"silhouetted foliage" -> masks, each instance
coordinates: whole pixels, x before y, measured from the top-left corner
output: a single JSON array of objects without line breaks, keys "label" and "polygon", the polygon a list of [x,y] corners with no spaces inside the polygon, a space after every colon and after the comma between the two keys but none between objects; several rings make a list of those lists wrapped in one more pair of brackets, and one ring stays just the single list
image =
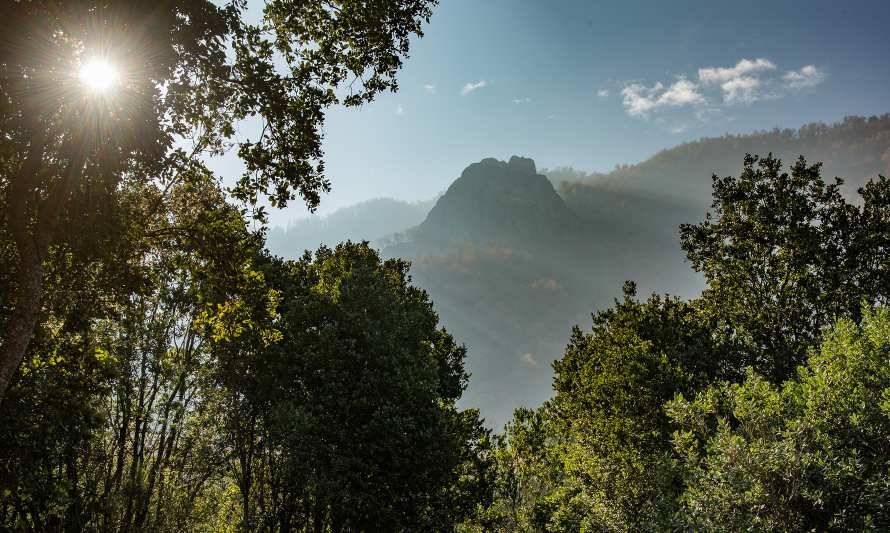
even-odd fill
[{"label": "silhouetted foliage", "polygon": [[790,174],[781,171],[781,161],[772,157],[760,158],[747,156],[740,177],[714,178],[714,209],[701,224],[680,226],[681,242],[694,268],[705,275],[707,286],[700,300],[710,315],[721,323],[721,334],[736,341],[740,366],[751,366],[777,383],[791,376],[795,367],[803,362],[808,348],[818,339],[823,328],[842,317],[857,318],[861,304],[885,303],[890,293],[890,285],[885,285],[885,260],[887,248],[887,221],[878,215],[890,199],[890,187],[882,176],[861,190],[861,206],[847,203],[840,192],[841,180],[826,185],[821,177],[821,164],[808,165],[802,157],[791,167]]}]

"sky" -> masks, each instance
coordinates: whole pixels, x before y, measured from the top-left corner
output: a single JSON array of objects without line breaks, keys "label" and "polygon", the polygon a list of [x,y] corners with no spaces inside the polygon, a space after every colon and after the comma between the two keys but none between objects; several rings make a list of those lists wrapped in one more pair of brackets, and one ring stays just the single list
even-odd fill
[{"label": "sky", "polygon": [[[442,0],[425,30],[425,37],[413,40],[411,53],[398,77],[401,91],[382,95],[364,107],[329,111],[325,127],[325,163],[334,190],[322,198],[319,215],[377,196],[422,201],[443,192],[468,164],[490,156],[505,160],[514,154],[535,158],[538,168],[568,166],[587,171],[608,171],[618,164],[640,162],[659,150],[702,137],[840,120],[845,116],[890,113],[890,1],[650,1],[593,2],[588,0]],[[309,215],[304,205],[297,203],[270,216],[273,226]],[[229,160],[217,171],[237,174],[236,165]]]}]

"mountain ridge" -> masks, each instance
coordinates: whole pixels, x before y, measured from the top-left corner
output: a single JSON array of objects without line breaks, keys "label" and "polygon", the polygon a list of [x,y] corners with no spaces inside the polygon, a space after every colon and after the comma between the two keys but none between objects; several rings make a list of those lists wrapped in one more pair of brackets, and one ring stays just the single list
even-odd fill
[{"label": "mountain ridge", "polygon": [[[535,405],[551,396],[550,362],[560,356],[575,324],[587,324],[590,313],[608,306],[620,295],[624,280],[636,280],[640,294],[655,292],[694,298],[702,286],[701,277],[690,269],[679,243],[678,225],[701,221],[710,205],[711,175],[738,175],[745,153],[777,153],[788,163],[803,153],[809,162],[826,161],[823,177],[846,176],[848,189],[890,168],[890,114],[877,117],[851,117],[832,125],[807,125],[797,130],[775,130],[747,135],[706,138],[665,150],[648,159],[601,175],[562,169],[564,176],[585,176],[579,181],[544,177],[530,158],[516,156],[505,162],[490,157],[469,165],[420,219],[375,242],[384,256],[410,259],[413,282],[429,292],[444,326],[468,347],[467,367],[473,376],[463,402],[480,407],[490,426],[499,427],[518,405]],[[339,240],[354,239],[361,231],[339,234]]]}]

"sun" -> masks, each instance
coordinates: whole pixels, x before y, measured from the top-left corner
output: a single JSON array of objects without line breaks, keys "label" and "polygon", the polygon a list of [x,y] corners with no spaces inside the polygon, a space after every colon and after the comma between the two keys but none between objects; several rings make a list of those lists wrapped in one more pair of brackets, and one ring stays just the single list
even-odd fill
[{"label": "sun", "polygon": [[107,92],[117,84],[119,80],[119,75],[114,65],[104,58],[91,58],[83,63],[79,72],[79,77],[82,83],[88,88],[93,91],[101,93]]}]

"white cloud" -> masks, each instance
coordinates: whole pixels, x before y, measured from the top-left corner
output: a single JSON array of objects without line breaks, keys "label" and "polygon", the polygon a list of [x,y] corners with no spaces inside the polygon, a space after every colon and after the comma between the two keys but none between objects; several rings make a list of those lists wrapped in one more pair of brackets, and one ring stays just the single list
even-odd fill
[{"label": "white cloud", "polygon": [[396,108],[395,113],[395,114],[400,116],[404,114],[404,110],[403,106],[400,105]]},{"label": "white cloud", "polygon": [[751,74],[768,70],[776,70],[776,65],[767,59],[761,58],[752,60],[746,59],[740,60],[734,67],[724,68],[713,67],[705,68],[698,69],[699,80],[704,83],[722,83]]},{"label": "white cloud", "polygon": [[531,98],[527,97],[523,97],[525,98],[513,98],[512,101],[514,104],[518,104],[531,103]]},{"label": "white cloud", "polygon": [[824,70],[818,68],[814,65],[807,65],[796,71],[789,71],[784,74],[782,78],[788,88],[793,89],[799,89],[813,87],[823,82],[826,76]]},{"label": "white cloud", "polygon": [[655,86],[648,88],[641,84],[636,83],[626,86],[621,93],[623,97],[623,103],[628,113],[633,116],[641,116],[646,114],[656,106],[656,101],[655,94],[663,89],[663,85],[659,82]]},{"label": "white cloud", "polygon": [[483,88],[487,86],[487,82],[485,80],[481,80],[477,82],[469,82],[463,86],[460,93],[463,97],[479,89]]},{"label": "white cloud", "polygon": [[425,84],[423,87],[425,91],[429,93],[434,94],[436,93],[436,85],[434,84]]},{"label": "white cloud", "polygon": [[699,79],[702,84],[709,85],[715,84],[720,86],[724,103],[729,104],[745,103],[749,104],[764,98],[759,92],[763,84],[759,74],[776,69],[776,65],[770,60],[763,58],[743,59],[737,62],[735,66],[726,68],[718,67],[700,68],[698,71]]},{"label": "white cloud", "polygon": [[699,91],[698,85],[684,78],[681,78],[666,88],[660,81],[650,88],[638,83],[629,84],[622,90],[623,102],[628,114],[635,116],[645,116],[651,111],[664,107],[675,107],[700,104],[705,102],[705,98]]},{"label": "white cloud", "polygon": [[678,106],[695,104],[703,102],[704,98],[698,90],[698,86],[694,83],[689,81],[684,78],[682,78],[677,81],[665,92],[659,97],[658,104],[661,105]]},{"label": "white cloud", "polygon": [[721,88],[723,92],[723,97],[725,102],[730,104],[739,102],[746,103],[752,103],[761,98],[757,92],[762,83],[759,78],[748,76],[743,76],[728,80],[721,84]]},{"label": "white cloud", "polygon": [[[663,113],[669,109],[692,108],[692,123],[704,123],[719,117],[723,120],[733,120],[730,116],[722,114],[724,110],[739,104],[751,104],[757,101],[782,98],[793,91],[818,85],[826,79],[825,69],[811,64],[779,74],[777,65],[766,58],[742,59],[733,66],[698,68],[698,80],[681,75],[672,83],[657,82],[652,85],[636,82],[628,82],[621,91],[623,106],[630,116],[646,118],[655,113]],[[665,114],[655,117],[654,122],[667,128],[670,123],[683,125],[669,128],[677,133],[690,127],[690,121],[681,119],[676,112],[668,115],[669,120],[660,120]],[[597,94],[601,96],[608,94],[608,90],[602,88]]]},{"label": "white cloud", "polygon": [[603,98],[607,97],[610,95],[610,91],[607,89],[599,89],[597,92],[597,96]]},{"label": "white cloud", "polygon": [[524,353],[520,358],[520,364],[525,367],[530,368],[534,368],[539,367],[540,363],[535,356],[531,353]]}]

